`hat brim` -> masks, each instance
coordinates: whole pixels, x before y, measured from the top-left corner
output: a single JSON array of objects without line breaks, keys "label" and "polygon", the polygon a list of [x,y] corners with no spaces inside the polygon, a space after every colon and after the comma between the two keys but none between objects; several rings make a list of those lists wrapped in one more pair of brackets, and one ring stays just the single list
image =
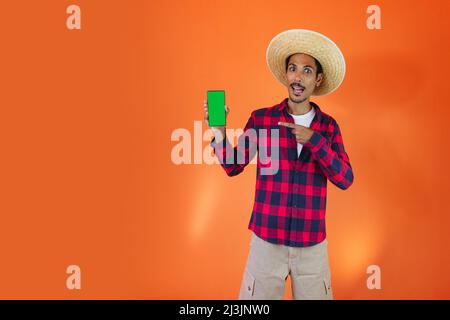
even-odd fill
[{"label": "hat brim", "polygon": [[274,37],[269,44],[266,51],[266,59],[269,69],[277,79],[285,86],[287,86],[285,59],[289,56],[296,53],[305,53],[317,59],[322,66],[323,72],[323,79],[320,85],[314,89],[312,94],[317,96],[326,95],[334,91],[339,87],[343,80],[345,75],[346,66],[344,57],[341,51],[335,43],[327,37],[315,31],[303,29],[292,29],[283,32]]}]

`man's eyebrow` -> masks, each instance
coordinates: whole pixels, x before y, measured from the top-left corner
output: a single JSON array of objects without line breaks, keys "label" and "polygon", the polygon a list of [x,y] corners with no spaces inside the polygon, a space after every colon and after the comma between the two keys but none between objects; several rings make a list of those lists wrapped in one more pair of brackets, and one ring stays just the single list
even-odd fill
[{"label": "man's eyebrow", "polygon": [[[304,65],[304,67],[308,67],[313,69],[314,71],[314,69],[315,68],[310,65]],[[297,66],[295,63],[290,62],[288,66],[292,65]]]}]

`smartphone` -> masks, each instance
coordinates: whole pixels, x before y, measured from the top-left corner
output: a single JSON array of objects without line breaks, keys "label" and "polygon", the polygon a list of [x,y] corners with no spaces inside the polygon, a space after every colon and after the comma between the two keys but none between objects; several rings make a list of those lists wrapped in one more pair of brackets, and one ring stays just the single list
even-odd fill
[{"label": "smartphone", "polygon": [[208,117],[209,115],[209,126],[226,126],[225,100],[225,90],[208,90],[207,93]]}]

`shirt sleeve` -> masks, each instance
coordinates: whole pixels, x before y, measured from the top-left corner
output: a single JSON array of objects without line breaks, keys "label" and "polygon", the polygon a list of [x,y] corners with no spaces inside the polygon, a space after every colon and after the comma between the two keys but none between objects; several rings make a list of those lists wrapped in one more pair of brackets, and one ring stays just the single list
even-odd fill
[{"label": "shirt sleeve", "polygon": [[253,111],[243,131],[243,134],[238,139],[238,143],[234,148],[231,144],[226,134],[224,138],[220,143],[216,143],[215,137],[213,137],[210,144],[222,167],[224,169],[228,176],[235,176],[242,172],[255,155],[257,151],[257,134],[255,128],[254,113]]},{"label": "shirt sleeve", "polygon": [[331,182],[339,188],[344,190],[350,187],[354,180],[353,171],[348,156],[345,150],[343,140],[339,126],[335,120],[334,123],[334,128],[332,137],[330,141],[323,136],[319,132],[315,131],[308,142],[303,145],[310,148],[313,158],[318,162],[324,173]]}]

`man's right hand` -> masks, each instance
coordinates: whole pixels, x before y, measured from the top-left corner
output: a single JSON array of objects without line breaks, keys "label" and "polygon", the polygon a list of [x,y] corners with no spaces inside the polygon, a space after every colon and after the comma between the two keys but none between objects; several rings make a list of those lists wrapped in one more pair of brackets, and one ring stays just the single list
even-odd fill
[{"label": "man's right hand", "polygon": [[[207,100],[204,100],[204,120],[207,126],[211,128],[214,132],[216,144],[222,141],[225,136],[225,132],[226,128],[225,126],[209,126],[209,120],[208,111]],[[227,118],[229,111],[230,113],[230,110],[225,104],[225,108],[226,116]]]}]

